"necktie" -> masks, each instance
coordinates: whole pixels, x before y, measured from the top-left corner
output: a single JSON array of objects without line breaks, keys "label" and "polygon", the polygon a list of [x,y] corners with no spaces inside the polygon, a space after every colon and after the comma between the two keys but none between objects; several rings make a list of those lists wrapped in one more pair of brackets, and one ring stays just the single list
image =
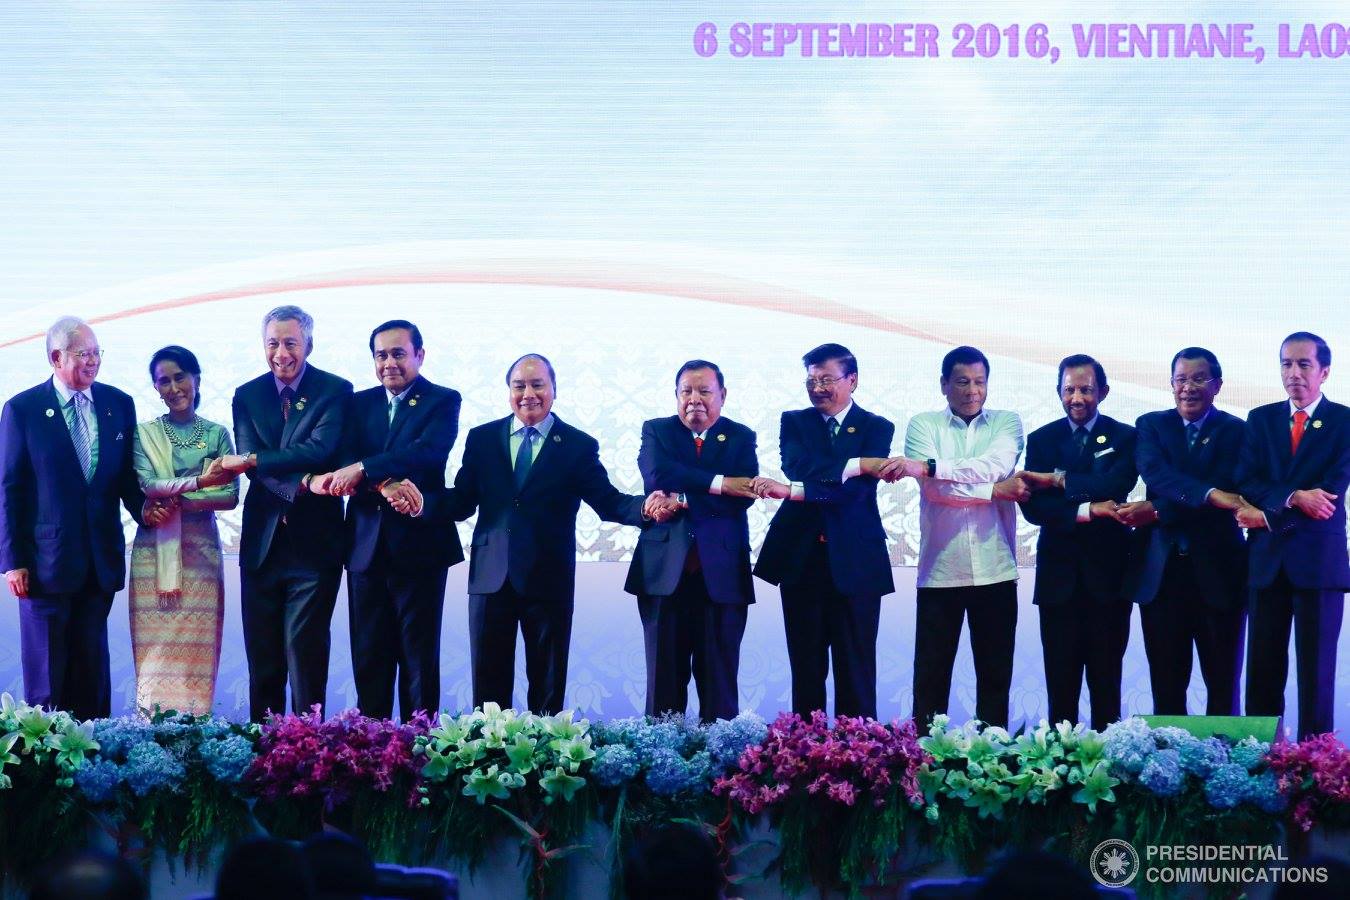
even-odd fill
[{"label": "necktie", "polygon": [[1304,410],[1297,410],[1293,416],[1293,423],[1291,431],[1291,453],[1296,453],[1304,433],[1307,421],[1309,417],[1308,413]]},{"label": "necktie", "polygon": [[391,426],[396,414],[399,404],[399,397],[395,396],[390,399],[388,406],[388,421]]},{"label": "necktie", "polygon": [[537,430],[531,426],[526,426],[522,432],[522,440],[514,461],[514,481],[517,492],[523,487],[532,462],[532,439]]},{"label": "necktie", "polygon": [[839,423],[835,417],[832,416],[827,419],[827,426],[831,444],[833,444],[837,435],[839,428]]},{"label": "necktie", "polygon": [[1196,422],[1186,424],[1186,434],[1188,450],[1193,449],[1196,443],[1200,429],[1200,424]]},{"label": "necktie", "polygon": [[693,438],[696,450],[696,456],[701,456],[701,449],[705,439],[700,437],[696,436]]},{"label": "necktie", "polygon": [[71,430],[71,434],[76,454],[86,481],[90,479],[92,474],[91,459],[91,437],[86,417],[86,412],[89,401],[82,392],[75,392],[70,402],[74,412]]},{"label": "necktie", "polygon": [[294,391],[290,386],[285,386],[280,393],[283,422],[287,422],[289,418],[289,414],[291,410],[292,402]]},{"label": "necktie", "polygon": [[1080,453],[1086,446],[1088,441],[1089,435],[1088,431],[1086,427],[1079,427],[1073,435]]}]

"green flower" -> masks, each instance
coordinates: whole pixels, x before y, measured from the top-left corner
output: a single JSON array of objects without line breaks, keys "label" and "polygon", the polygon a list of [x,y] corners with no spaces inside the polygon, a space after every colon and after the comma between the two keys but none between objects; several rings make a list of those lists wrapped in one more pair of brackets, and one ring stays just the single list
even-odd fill
[{"label": "green flower", "polygon": [[1095,731],[1089,730],[1078,734],[1076,747],[1066,755],[1070,762],[1076,763],[1085,770],[1092,768],[1105,759],[1104,751],[1105,741],[1103,737]]},{"label": "green flower", "polygon": [[1113,788],[1121,782],[1109,774],[1109,763],[1102,759],[1083,775],[1074,770],[1070,774],[1069,782],[1081,781],[1082,786],[1073,796],[1073,802],[1086,804],[1091,812],[1095,813],[1097,803],[1103,801],[1115,803]]},{"label": "green flower", "polygon": [[450,756],[443,752],[436,750],[433,746],[426,748],[427,762],[420,773],[427,779],[434,782],[442,782],[448,779],[455,767]]},{"label": "green flower", "polygon": [[521,774],[527,774],[535,769],[534,757],[536,745],[536,740],[523,734],[517,734],[513,743],[505,745],[505,752],[510,762],[509,770]]},{"label": "green flower", "polygon": [[486,755],[486,742],[481,739],[465,741],[451,753],[456,768],[471,768]]},{"label": "green flower", "polygon": [[1013,752],[1022,768],[1052,766],[1062,757],[1062,745],[1050,739],[1050,728],[1043,719],[1041,723],[1034,731],[1025,733],[1017,738],[1013,748]]},{"label": "green flower", "polygon": [[1001,818],[1004,805],[1012,794],[1009,788],[1002,784],[992,781],[985,781],[975,785],[965,800],[965,805],[976,809],[980,819],[990,817]]},{"label": "green flower", "polygon": [[917,774],[918,782],[924,793],[926,802],[933,805],[940,794],[948,773],[945,769],[932,767],[927,763],[923,763]]},{"label": "green flower", "polygon": [[551,749],[557,754],[558,762],[567,768],[572,773],[578,772],[583,763],[594,758],[596,754],[592,748],[589,736],[579,739],[555,740],[550,744]]},{"label": "green flower", "polygon": [[93,724],[70,722],[59,733],[49,734],[45,740],[46,745],[55,752],[56,765],[64,771],[71,772],[83,765],[87,753],[97,751],[100,747],[99,743],[93,739]]},{"label": "green flower", "polygon": [[589,729],[589,720],[583,719],[578,722],[573,723],[574,710],[566,710],[552,716],[545,716],[540,718],[540,723],[545,733],[558,740],[573,740],[581,737],[586,734]]},{"label": "green flower", "polygon": [[971,740],[965,754],[968,761],[972,764],[982,765],[987,761],[995,760],[1005,752],[1006,748],[996,740],[999,735],[987,733],[995,729],[989,729],[984,733],[974,736]]},{"label": "green flower", "polygon": [[947,793],[953,797],[960,799],[965,799],[969,797],[972,786],[971,780],[961,770],[952,770],[947,773],[945,781],[948,789]]},{"label": "green flower", "polygon": [[15,735],[23,742],[22,753],[28,753],[44,745],[46,737],[50,733],[54,718],[44,713],[41,706],[32,707],[26,704],[14,708],[11,697],[5,710],[14,730],[4,737]]},{"label": "green flower", "polygon": [[551,803],[560,796],[566,802],[570,802],[578,790],[586,784],[584,778],[567,773],[562,766],[554,768],[552,773],[547,774],[540,778],[540,785],[545,792],[544,803]]},{"label": "green flower", "polygon": [[499,772],[497,764],[493,764],[486,770],[476,768],[464,776],[465,787],[461,790],[463,795],[474,797],[479,804],[485,804],[488,798],[507,799],[512,789],[523,787],[525,783],[524,776],[510,772]]},{"label": "green flower", "polygon": [[442,750],[459,744],[467,738],[472,726],[471,720],[467,716],[461,717],[453,717],[445,713],[439,713],[439,727],[429,731],[428,737],[437,749]]},{"label": "green flower", "polygon": [[938,763],[961,755],[961,749],[958,741],[959,731],[949,731],[945,729],[939,729],[936,718],[928,736],[920,738],[918,742],[922,749],[929,753]]}]

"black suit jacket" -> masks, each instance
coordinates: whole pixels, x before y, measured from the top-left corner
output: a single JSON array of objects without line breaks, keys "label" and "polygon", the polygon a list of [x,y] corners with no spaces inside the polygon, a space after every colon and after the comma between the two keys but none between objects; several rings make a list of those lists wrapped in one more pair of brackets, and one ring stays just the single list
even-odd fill
[{"label": "black suit jacket", "polygon": [[780,449],[783,471],[790,481],[802,483],[805,501],[784,500],[772,520],[753,573],[771,584],[800,582],[821,534],[825,535],[832,579],[840,593],[850,596],[882,596],[895,591],[890,560],[876,499],[878,480],[864,475],[841,482],[843,467],[855,457],[889,457],[895,430],[893,423],[854,404],[831,444],[825,420],[815,408],[784,412],[780,421]]},{"label": "black suit jacket", "polygon": [[1206,419],[1193,448],[1188,447],[1184,421],[1174,409],[1149,413],[1137,419],[1136,467],[1147,485],[1147,496],[1160,516],[1156,523],[1134,529],[1130,565],[1124,596],[1140,604],[1148,604],[1157,595],[1168,559],[1176,545],[1187,547],[1204,601],[1222,609],[1239,609],[1245,602],[1247,560],[1245,540],[1232,512],[1208,505],[1205,497],[1211,488],[1237,493],[1236,468],[1243,438],[1244,422],[1235,416],[1214,408]]},{"label": "black suit jacket", "polygon": [[102,590],[113,594],[125,584],[125,545],[118,500],[140,524],[143,498],[132,464],[136,419],[133,399],[118,389],[98,383],[92,385],[93,405],[98,424],[98,461],[91,480],[85,481],[52,379],[11,397],[0,414],[0,572],[27,567],[30,578],[30,597],[73,592],[85,586],[91,566]]},{"label": "black suit jacket", "polygon": [[343,465],[361,461],[366,473],[358,491],[348,499],[346,511],[348,570],[362,573],[370,567],[381,539],[401,568],[446,568],[464,560],[459,540],[447,540],[444,525],[437,525],[426,517],[413,518],[391,511],[375,487],[387,479],[409,479],[425,493],[444,490],[446,464],[457,435],[461,395],[456,391],[433,383],[419,376],[406,392],[391,424],[388,417],[388,393],[382,385],[353,394],[346,419],[342,456]]},{"label": "black suit jacket", "polygon": [[1098,601],[1107,602],[1120,598],[1129,552],[1129,528],[1109,518],[1098,518],[1079,524],[1076,516],[1081,503],[1108,500],[1124,501],[1138,479],[1135,464],[1135,429],[1100,413],[1085,447],[1080,452],[1066,417],[1035,430],[1027,439],[1026,470],[1046,473],[1060,468],[1066,471],[1065,488],[1038,491],[1020,505],[1026,519],[1042,528],[1038,540],[1034,603],[1051,605],[1069,603],[1079,586]]},{"label": "black suit jacket", "polygon": [[[1250,531],[1250,586],[1258,588],[1272,584],[1282,564],[1291,583],[1301,589],[1350,592],[1350,566],[1347,562],[1346,492],[1350,482],[1350,408],[1322,397],[1313,419],[1307,423],[1297,454],[1291,454],[1289,402],[1285,401],[1258,407],[1249,413],[1237,476],[1243,497],[1264,511],[1270,528]],[[1320,488],[1336,496],[1334,514],[1327,520],[1316,520],[1283,505],[1294,490]]]},{"label": "black suit jacket", "polygon": [[251,483],[245,497],[240,544],[240,564],[251,571],[260,568],[268,555],[279,522],[286,517],[288,533],[298,554],[315,566],[341,565],[343,556],[342,501],[339,497],[317,496],[301,489],[302,476],[332,471],[339,459],[344,423],[353,385],[343,379],[309,365],[295,387],[296,397],[287,420],[283,421],[281,404],[273,375],[269,372],[237,388],[232,403],[236,446],[239,454],[257,453],[257,466],[246,473]]},{"label": "black suit jacket", "polygon": [[[576,516],[583,499],[603,520],[641,526],[643,498],[620,493],[611,483],[598,454],[598,442],[588,434],[563,422],[557,415],[519,493],[515,489],[509,437],[517,422],[513,415],[475,427],[468,432],[463,459],[451,489],[426,495],[424,516],[441,523],[466,519],[479,512],[472,539],[468,588],[470,594],[490,594],[501,590],[508,580],[526,585],[525,592],[533,598],[571,602],[574,591],[576,548]],[[445,540],[457,540],[452,526]]]},{"label": "black suit jacket", "polygon": [[721,416],[708,431],[701,453],[697,453],[691,432],[677,416],[644,421],[639,459],[645,491],[685,492],[689,507],[668,522],[650,525],[640,536],[625,585],[627,593],[649,596],[668,596],[676,591],[690,547],[696,545],[710,599],[716,603],[745,604],[754,603],[747,515],[752,499],[707,493],[715,475],[753,477],[758,474],[755,433],[747,427]]}]

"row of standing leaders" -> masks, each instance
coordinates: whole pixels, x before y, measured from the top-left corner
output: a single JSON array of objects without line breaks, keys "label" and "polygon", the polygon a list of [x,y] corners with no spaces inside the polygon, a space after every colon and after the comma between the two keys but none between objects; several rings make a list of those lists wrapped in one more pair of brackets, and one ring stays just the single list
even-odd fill
[{"label": "row of standing leaders", "polygon": [[[1025,435],[1017,413],[984,407],[991,365],[978,348],[959,346],[944,356],[939,381],[945,407],[910,418],[901,455],[892,455],[895,424],[855,404],[858,362],[841,344],[821,344],[803,357],[808,408],[782,413],[779,442],[786,482],[759,475],[755,432],[723,415],[725,380],[716,363],[691,359],[674,374],[675,415],[644,422],[638,461],[646,496],[624,495],[609,482],[595,439],[552,413],[557,378],[547,358],[527,353],[507,369],[509,415],[468,430],[461,465],[447,486],[446,463],[457,437],[461,395],[420,375],[425,353],[420,329],[404,319],[378,325],[369,340],[378,386],[363,390],[309,363],[314,321],[302,308],[281,305],[264,316],[261,333],[268,371],[234,391],[232,432],[197,415],[201,370],[193,353],[175,344],[155,352],[147,368],[167,412],[138,425],[131,397],[97,381],[103,350],[85,321],[63,317],[46,334],[51,378],[8,399],[0,419],[0,569],[18,602],[25,699],[89,718],[111,713],[107,621],[114,595],[127,583],[120,505],[136,519],[128,598],[138,707],[208,712],[213,702],[224,614],[223,558],[214,514],[238,504],[240,475],[248,478],[238,556],[251,718],[290,708],[300,712],[325,699],[335,598],[346,566],[353,671],[360,710],[373,717],[440,707],[440,627],[448,569],[464,559],[454,522],[478,515],[470,546],[468,617],[474,703],[512,704],[517,631],[524,637],[528,709],[552,713],[564,707],[575,576],[575,519],[583,500],[602,518],[641,529],[624,590],[636,595],[646,648],[646,712],[686,711],[691,677],[705,721],[737,713],[739,653],[756,576],[780,587],[795,712],[826,709],[826,677],[833,666],[836,715],[876,716],[876,649],[881,598],[896,589],[876,497],[879,482],[913,477],[921,490],[913,694],[918,721],[946,711],[961,627],[968,624],[977,680],[976,718],[1007,725],[1017,610],[1016,513],[1040,527],[1035,585],[1050,721],[1076,721],[1086,680],[1093,728],[1120,719],[1122,666],[1133,607],[1139,605],[1155,713],[1184,715],[1193,659],[1198,657],[1210,715],[1283,715],[1291,628],[1296,652],[1299,735],[1333,731],[1337,641],[1350,582],[1344,494],[1350,477],[1350,410],[1322,395],[1332,356],[1324,339],[1303,331],[1280,343],[1279,374],[1288,399],[1253,409],[1245,421],[1215,407],[1223,370],[1211,350],[1188,346],[1171,360],[1174,408],[1143,414],[1132,427],[1098,411],[1110,390],[1103,365],[1082,353],[1060,362],[1056,387],[1066,416]],[[781,501],[752,570],[746,510],[759,498]],[[1140,475],[1148,498],[1127,501]],[[1238,687],[1246,655],[1246,703]]]}]

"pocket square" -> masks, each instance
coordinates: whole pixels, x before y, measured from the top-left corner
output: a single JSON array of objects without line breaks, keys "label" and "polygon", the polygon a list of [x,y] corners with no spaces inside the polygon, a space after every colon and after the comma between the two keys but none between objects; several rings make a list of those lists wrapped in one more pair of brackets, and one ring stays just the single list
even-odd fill
[{"label": "pocket square", "polygon": [[1115,447],[1107,447],[1094,453],[1094,459],[1099,458],[1105,455],[1115,452]]}]

